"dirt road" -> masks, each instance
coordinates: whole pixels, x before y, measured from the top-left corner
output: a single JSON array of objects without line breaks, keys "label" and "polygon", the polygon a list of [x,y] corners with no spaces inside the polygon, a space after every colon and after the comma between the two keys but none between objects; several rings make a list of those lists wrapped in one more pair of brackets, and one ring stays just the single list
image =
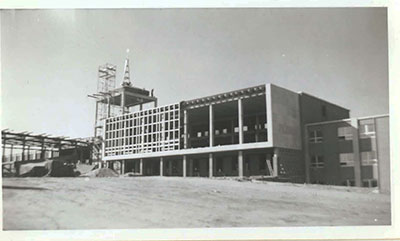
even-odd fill
[{"label": "dirt road", "polygon": [[9,230],[72,229],[175,228],[236,227],[305,226],[379,225],[390,224],[390,195],[373,193],[369,190],[348,188],[284,183],[263,183],[241,182],[233,180],[216,180],[203,178],[155,177],[117,177],[109,178],[3,178],[3,229]]}]

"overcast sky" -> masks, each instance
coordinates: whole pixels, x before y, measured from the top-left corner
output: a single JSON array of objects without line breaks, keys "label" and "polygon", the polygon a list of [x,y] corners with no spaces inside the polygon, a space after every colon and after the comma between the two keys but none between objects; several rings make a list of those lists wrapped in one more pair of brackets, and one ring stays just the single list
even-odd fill
[{"label": "overcast sky", "polygon": [[344,8],[340,9],[225,9],[111,10],[1,10],[1,66],[2,128],[8,128],[18,131],[29,131],[74,137],[84,137],[93,135],[95,102],[86,96],[96,92],[98,66],[108,62],[117,65],[117,86],[121,83],[126,49],[130,48],[131,77],[135,86],[155,90],[155,94],[159,99],[159,105],[174,103],[183,100],[266,83],[272,83],[296,91],[303,91],[350,109],[353,117],[388,113],[387,15],[385,9],[373,8],[363,9]]}]

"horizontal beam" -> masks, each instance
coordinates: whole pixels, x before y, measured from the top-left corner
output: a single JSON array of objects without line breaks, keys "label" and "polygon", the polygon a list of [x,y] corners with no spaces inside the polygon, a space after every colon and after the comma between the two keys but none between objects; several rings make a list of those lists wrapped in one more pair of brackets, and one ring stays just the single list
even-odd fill
[{"label": "horizontal beam", "polygon": [[269,142],[261,142],[257,143],[251,143],[239,144],[207,147],[176,150],[157,152],[145,153],[131,154],[114,156],[104,157],[103,161],[108,161],[126,159],[130,159],[151,158],[169,156],[191,155],[202,154],[233,151],[246,150],[256,149],[269,148],[273,145]]}]

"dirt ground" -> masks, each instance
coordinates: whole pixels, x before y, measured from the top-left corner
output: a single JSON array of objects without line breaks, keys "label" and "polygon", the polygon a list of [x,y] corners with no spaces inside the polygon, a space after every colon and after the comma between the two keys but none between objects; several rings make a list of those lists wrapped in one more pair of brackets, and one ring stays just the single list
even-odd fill
[{"label": "dirt ground", "polygon": [[3,178],[3,230],[80,229],[170,228],[240,227],[305,226],[390,225],[390,195],[374,193],[367,189],[294,184],[286,183],[256,182],[229,180],[219,180],[203,178],[157,177],[134,177],[87,178]]}]

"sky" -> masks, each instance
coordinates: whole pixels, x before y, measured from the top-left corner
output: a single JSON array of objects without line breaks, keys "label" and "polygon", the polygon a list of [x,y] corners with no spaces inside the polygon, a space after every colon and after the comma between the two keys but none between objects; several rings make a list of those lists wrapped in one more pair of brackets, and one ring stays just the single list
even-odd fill
[{"label": "sky", "polygon": [[296,91],[302,91],[350,109],[351,117],[385,114],[389,113],[388,74],[387,13],[385,8],[350,8],[278,9],[260,8],[256,9],[133,9],[99,10],[1,10],[1,121],[2,129],[8,128],[17,131],[31,131],[37,134],[45,133],[73,137],[87,137],[93,135],[95,102],[86,95],[96,93],[98,66],[107,63],[117,64],[117,87],[122,81],[126,49],[130,48],[131,79],[134,86],[154,91],[160,105],[170,104],[185,100],[266,83],[270,83]]}]

